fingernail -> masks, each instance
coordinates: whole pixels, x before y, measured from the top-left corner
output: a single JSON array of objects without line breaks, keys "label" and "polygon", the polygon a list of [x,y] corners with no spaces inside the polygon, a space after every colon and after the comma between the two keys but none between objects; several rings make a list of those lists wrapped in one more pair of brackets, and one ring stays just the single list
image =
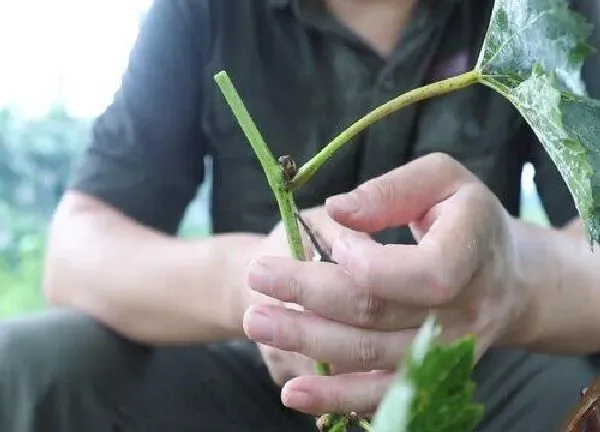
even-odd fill
[{"label": "fingernail", "polygon": [[262,312],[251,309],[247,312],[245,322],[246,332],[248,337],[256,342],[268,344],[274,339],[274,325],[271,317]]},{"label": "fingernail", "polygon": [[255,260],[250,263],[248,267],[248,283],[251,289],[260,293],[268,295],[272,292],[272,283],[273,277],[270,269],[264,262]]},{"label": "fingernail", "polygon": [[308,407],[311,405],[314,399],[312,395],[306,391],[294,389],[290,390],[285,387],[282,390],[282,402],[286,407],[300,409]]},{"label": "fingernail", "polygon": [[345,213],[354,213],[358,211],[360,207],[360,203],[358,199],[354,193],[348,193],[331,197],[326,200],[326,205],[332,210],[336,210]]}]

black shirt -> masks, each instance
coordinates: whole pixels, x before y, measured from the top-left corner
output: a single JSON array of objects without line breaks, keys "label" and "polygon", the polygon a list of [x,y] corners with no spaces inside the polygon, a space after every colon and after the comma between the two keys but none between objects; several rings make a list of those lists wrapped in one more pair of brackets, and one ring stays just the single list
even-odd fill
[{"label": "black shirt", "polygon": [[[325,11],[320,0],[155,0],[142,26],[120,89],[113,102],[94,124],[93,136],[70,187],[105,201],[141,223],[173,235],[204,177],[203,160],[208,154],[213,158],[212,220],[213,232],[268,232],[280,217],[260,166],[212,78],[217,71],[227,70],[274,155],[291,154],[300,164],[310,158],[336,134],[371,109],[405,91],[473,68],[493,3],[489,0],[422,0],[393,54],[384,59]],[[498,197],[512,215],[519,213],[520,179],[523,165],[530,160],[536,168],[536,183],[549,219],[555,225],[562,225],[577,215],[571,196],[551,161],[515,109],[491,89],[478,85],[408,107],[380,121],[344,147],[295,195],[300,208],[322,204],[326,197],[352,189],[364,181],[430,152],[447,152],[477,175]],[[385,242],[412,242],[409,231],[401,229],[382,233],[378,239]],[[598,88],[596,80],[589,87]]]}]

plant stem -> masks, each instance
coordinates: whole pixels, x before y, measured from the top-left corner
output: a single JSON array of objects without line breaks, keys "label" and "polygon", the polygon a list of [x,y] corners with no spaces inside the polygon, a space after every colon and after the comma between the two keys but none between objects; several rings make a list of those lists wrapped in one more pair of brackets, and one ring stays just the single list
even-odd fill
[{"label": "plant stem", "polygon": [[282,169],[265,142],[229,77],[224,70],[216,74],[214,78],[250,144],[256,155],[266,175],[268,183],[274,193],[284,225],[292,256],[298,260],[305,260],[303,244],[294,210],[295,206],[292,192],[288,190]]},{"label": "plant stem", "polygon": [[318,361],[317,360],[316,366],[316,370],[317,374],[322,376],[326,376],[330,375],[330,365],[326,363]]},{"label": "plant stem", "polygon": [[306,259],[301,236],[295,214],[295,208],[296,208],[292,192],[286,189],[286,183],[283,182],[283,176],[281,184],[277,185],[278,190],[274,192],[287,236],[291,253],[294,259],[302,261]]},{"label": "plant stem", "polygon": [[[293,192],[288,188],[288,184],[282,167],[273,155],[256,126],[228,75],[224,70],[213,76],[255,153],[267,177],[268,182],[276,199],[284,226],[292,255],[295,259],[305,261],[304,249],[296,215],[296,208],[293,197]],[[316,371],[321,375],[329,375],[330,368],[328,363],[316,362]],[[339,421],[332,427],[346,429]]]},{"label": "plant stem", "polygon": [[327,144],[323,149],[307,162],[299,169],[297,174],[287,187],[294,189],[306,183],[327,160],[345,143],[353,138],[365,129],[382,118],[414,103],[440,95],[453,92],[460,89],[467,87],[478,82],[480,75],[478,71],[473,70],[441,81],[436,82],[414,89],[395,98],[376,108],[358,120],[343,131]]}]

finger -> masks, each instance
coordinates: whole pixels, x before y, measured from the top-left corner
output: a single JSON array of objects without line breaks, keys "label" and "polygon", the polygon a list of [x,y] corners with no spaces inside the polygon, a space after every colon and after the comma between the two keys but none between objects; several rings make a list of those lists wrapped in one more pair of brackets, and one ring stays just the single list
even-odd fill
[{"label": "finger", "polygon": [[243,324],[246,335],[255,342],[267,345],[287,351],[297,352],[314,359],[334,364],[352,366],[357,370],[393,369],[404,354],[406,348],[411,342],[415,334],[415,329],[393,332],[378,332],[348,326],[321,318],[311,313],[293,310],[271,305],[256,305],[248,309],[244,315]]},{"label": "finger", "polygon": [[[330,252],[330,246],[334,240],[343,234],[353,232],[352,230],[340,224],[330,217],[323,207],[319,207],[301,211],[302,219],[306,222],[318,241],[320,246],[324,248],[326,252]],[[306,249],[311,252],[305,256],[311,256],[315,249],[305,229],[300,230]],[[359,233],[354,233],[357,235],[369,236],[367,234]]]},{"label": "finger", "polygon": [[418,220],[434,206],[449,197],[464,183],[475,181],[475,177],[458,163],[448,156],[440,153],[425,156],[367,182],[348,193],[329,198],[326,202],[326,208],[333,219],[351,229],[363,232],[377,232],[389,227],[403,226]]},{"label": "finger", "polygon": [[283,351],[266,345],[258,344],[263,360],[266,365],[273,380],[278,386],[282,386],[288,381],[298,376],[315,374],[315,361],[298,353]]},{"label": "finger", "polygon": [[496,230],[489,222],[495,218],[484,214],[490,212],[489,197],[492,193],[474,183],[463,187],[450,198],[435,208],[432,223],[418,245],[381,245],[372,240],[350,236],[343,236],[333,244],[333,258],[342,265],[358,285],[378,296],[409,306],[436,307],[445,305],[452,301],[472,278],[482,259],[486,258],[486,248],[496,247],[487,240],[495,237],[492,232],[486,234],[486,230]]},{"label": "finger", "polygon": [[369,413],[376,411],[377,407],[393,380],[394,372],[380,371],[372,371],[344,375],[328,376],[304,376],[288,381],[282,390],[281,397],[282,403],[288,407],[303,412],[315,415],[319,415],[328,412],[346,412]]},{"label": "finger", "polygon": [[376,330],[396,330],[417,327],[425,319],[427,311],[406,308],[397,303],[382,298],[358,286],[346,271],[340,265],[325,263],[302,262],[278,257],[262,257],[249,265],[248,284],[255,291],[284,302],[298,304],[324,318],[364,328]]}]

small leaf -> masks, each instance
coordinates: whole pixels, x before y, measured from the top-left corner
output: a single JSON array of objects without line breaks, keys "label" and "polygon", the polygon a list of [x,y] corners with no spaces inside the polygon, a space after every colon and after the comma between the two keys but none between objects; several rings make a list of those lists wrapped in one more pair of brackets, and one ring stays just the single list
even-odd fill
[{"label": "small leaf", "polygon": [[469,336],[446,345],[435,346],[426,357],[422,365],[411,371],[417,390],[408,431],[413,432],[460,432],[472,431],[480,419],[484,409],[478,404],[473,403],[472,399],[475,386],[471,379],[471,374],[474,363],[475,342]]},{"label": "small leaf", "polygon": [[581,78],[581,69],[585,58],[592,49],[585,43],[591,32],[591,25],[581,16],[570,10],[566,0],[497,0],[493,10],[490,23],[476,67],[480,75],[480,82],[492,88],[507,98],[517,109],[531,127],[560,172],[570,191],[591,239],[600,243],[600,107],[599,102],[586,97],[585,86]]},{"label": "small leaf", "polygon": [[405,361],[398,373],[396,379],[381,403],[374,418],[373,429],[377,432],[470,432],[482,417],[483,409],[479,404],[472,403],[474,385],[470,378],[474,362],[475,342],[469,337],[441,346],[438,341],[440,330],[431,316],[423,325],[414,341]]}]

